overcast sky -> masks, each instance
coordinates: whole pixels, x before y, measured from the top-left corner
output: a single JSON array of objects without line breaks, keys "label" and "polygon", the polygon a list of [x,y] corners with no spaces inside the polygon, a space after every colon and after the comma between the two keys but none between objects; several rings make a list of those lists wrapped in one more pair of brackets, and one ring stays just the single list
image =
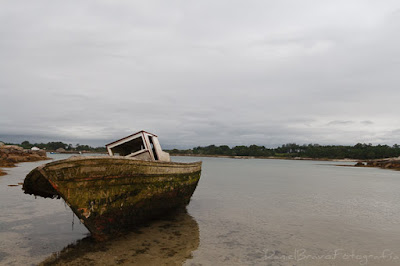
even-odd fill
[{"label": "overcast sky", "polygon": [[389,144],[400,143],[399,103],[400,99],[400,0],[315,0],[235,1],[231,0],[131,1],[29,1],[3,1],[0,5],[0,141],[19,140],[43,141],[57,140],[98,146],[143,129],[159,135],[162,146],[182,148],[213,144],[242,145],[257,144],[271,147],[287,143],[354,144],[358,143]]}]

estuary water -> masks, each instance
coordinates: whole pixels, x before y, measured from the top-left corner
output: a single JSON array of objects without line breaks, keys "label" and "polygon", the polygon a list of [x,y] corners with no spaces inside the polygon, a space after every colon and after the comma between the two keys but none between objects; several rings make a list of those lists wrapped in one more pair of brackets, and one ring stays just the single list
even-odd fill
[{"label": "estuary water", "polygon": [[[210,265],[400,265],[400,172],[389,170],[335,166],[344,162],[299,161],[279,160],[171,157],[175,161],[203,161],[202,175],[198,186],[186,211],[176,212],[167,217],[150,223],[120,238],[103,243],[95,243],[88,237],[88,232],[62,200],[45,199],[24,194],[19,184],[30,170],[45,162],[21,163],[18,167],[5,169],[9,174],[0,178],[0,265],[66,264],[79,265]],[[67,158],[69,155],[48,155],[58,159]]]}]

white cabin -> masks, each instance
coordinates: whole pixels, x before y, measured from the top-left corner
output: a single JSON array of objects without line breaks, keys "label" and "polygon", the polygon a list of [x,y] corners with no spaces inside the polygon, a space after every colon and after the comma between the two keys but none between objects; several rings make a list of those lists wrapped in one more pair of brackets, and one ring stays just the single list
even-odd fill
[{"label": "white cabin", "polygon": [[163,151],[162,150],[157,136],[151,133],[144,131],[140,131],[136,133],[121,139],[113,142],[106,145],[107,150],[110,156],[119,155],[119,156],[132,157],[140,160],[153,161],[161,161],[168,162],[170,161],[170,157],[168,153]]}]

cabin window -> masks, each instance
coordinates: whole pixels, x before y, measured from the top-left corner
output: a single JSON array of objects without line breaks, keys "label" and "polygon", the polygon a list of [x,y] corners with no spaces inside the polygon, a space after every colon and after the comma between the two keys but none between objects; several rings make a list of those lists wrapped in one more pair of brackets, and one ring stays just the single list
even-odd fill
[{"label": "cabin window", "polygon": [[154,158],[156,160],[158,160],[158,156],[156,151],[155,148],[153,141],[153,137],[152,136],[148,136],[149,138],[151,148],[153,152]]},{"label": "cabin window", "polygon": [[114,154],[118,154],[121,156],[126,156],[132,153],[134,153],[142,150],[146,147],[144,147],[143,139],[141,136],[132,140],[119,145],[111,149]]}]

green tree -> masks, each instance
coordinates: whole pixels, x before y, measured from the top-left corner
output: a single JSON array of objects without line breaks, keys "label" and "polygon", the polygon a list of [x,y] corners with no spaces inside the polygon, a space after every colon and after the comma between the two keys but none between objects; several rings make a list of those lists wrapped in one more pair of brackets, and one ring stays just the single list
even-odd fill
[{"label": "green tree", "polygon": [[33,147],[33,143],[32,145],[29,141],[24,141],[21,143],[21,147],[23,147],[25,149],[31,149]]}]

